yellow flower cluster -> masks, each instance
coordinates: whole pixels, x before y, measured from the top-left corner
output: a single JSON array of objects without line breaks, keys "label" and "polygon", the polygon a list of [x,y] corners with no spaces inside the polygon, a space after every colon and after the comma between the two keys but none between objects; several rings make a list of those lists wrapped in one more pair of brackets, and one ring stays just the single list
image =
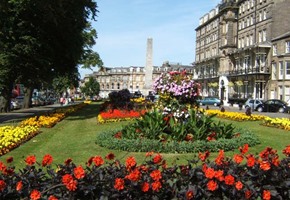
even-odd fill
[{"label": "yellow flower cluster", "polygon": [[85,100],[84,103],[87,104],[91,104],[92,101],[90,100]]},{"label": "yellow flower cluster", "polygon": [[120,118],[106,119],[105,121],[101,115],[98,115],[97,118],[97,120],[99,124],[110,123],[125,121],[127,121],[137,119],[135,118],[129,118],[131,117],[124,118]]},{"label": "yellow flower cluster", "polygon": [[209,115],[217,115],[217,117],[231,120],[240,121],[258,121],[263,120],[267,117],[265,116],[252,114],[251,116],[246,115],[245,113],[233,112],[222,112],[219,110],[205,110],[205,112]]},{"label": "yellow flower cluster", "polygon": [[33,137],[40,132],[37,126],[31,126],[27,125],[29,126],[18,127],[20,126],[13,127],[15,126],[6,126],[0,127],[0,156],[5,154],[11,150],[18,146],[25,141]]},{"label": "yellow flower cluster", "polygon": [[286,130],[290,130],[290,119],[286,118],[274,118],[266,117],[263,122],[263,123],[261,124],[266,126],[280,128]]},{"label": "yellow flower cluster", "polygon": [[41,127],[51,128],[52,127],[57,123],[66,117],[64,113],[55,113],[47,116],[35,116],[22,121],[20,124],[20,126],[28,126],[26,125]]},{"label": "yellow flower cluster", "polygon": [[144,103],[145,102],[145,98],[143,97],[138,97],[140,98],[136,98],[130,99],[131,102],[138,103]]}]

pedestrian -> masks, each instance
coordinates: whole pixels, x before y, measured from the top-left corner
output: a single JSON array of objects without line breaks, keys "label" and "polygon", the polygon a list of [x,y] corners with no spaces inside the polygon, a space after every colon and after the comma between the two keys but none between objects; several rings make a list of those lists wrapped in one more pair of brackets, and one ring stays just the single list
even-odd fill
[{"label": "pedestrian", "polygon": [[63,106],[64,102],[64,98],[62,96],[60,99],[60,105]]}]

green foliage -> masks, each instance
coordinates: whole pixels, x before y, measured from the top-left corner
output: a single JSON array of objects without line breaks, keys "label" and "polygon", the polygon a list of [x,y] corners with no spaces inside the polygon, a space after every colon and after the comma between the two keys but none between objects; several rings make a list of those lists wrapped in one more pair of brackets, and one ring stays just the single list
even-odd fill
[{"label": "green foliage", "polygon": [[91,97],[96,96],[99,94],[100,89],[100,85],[97,80],[96,80],[92,77],[90,77],[88,83],[87,81],[83,87],[81,87],[82,94],[83,93],[87,96]]}]

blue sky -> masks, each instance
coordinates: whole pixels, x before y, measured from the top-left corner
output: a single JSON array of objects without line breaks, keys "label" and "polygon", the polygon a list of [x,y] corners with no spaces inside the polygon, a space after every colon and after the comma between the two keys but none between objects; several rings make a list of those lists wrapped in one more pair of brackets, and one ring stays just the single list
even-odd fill
[{"label": "blue sky", "polygon": [[[215,7],[221,0],[97,0],[99,13],[98,14],[97,21],[93,23],[93,27],[97,30],[98,36],[94,50],[99,53],[105,67],[114,67],[145,66],[146,60],[146,52],[147,38],[153,38],[153,65],[160,66],[164,61],[177,62],[187,65],[195,61],[195,28],[198,27],[200,17],[201,17]],[[92,70],[80,70],[82,79],[85,74],[91,74]],[[93,71],[97,71],[97,68],[93,68]]]}]

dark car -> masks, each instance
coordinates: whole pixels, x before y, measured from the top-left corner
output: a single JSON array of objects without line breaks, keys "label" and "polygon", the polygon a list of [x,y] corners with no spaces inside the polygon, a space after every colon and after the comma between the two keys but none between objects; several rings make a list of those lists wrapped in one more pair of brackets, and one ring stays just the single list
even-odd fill
[{"label": "dark car", "polygon": [[256,108],[258,112],[274,112],[287,113],[290,109],[287,104],[287,103],[281,100],[277,99],[270,99],[257,106],[257,108]]},{"label": "dark car", "polygon": [[200,104],[198,105],[212,105],[217,106],[221,105],[221,100],[217,98],[213,97],[205,97],[204,99],[198,100],[196,101]]}]

